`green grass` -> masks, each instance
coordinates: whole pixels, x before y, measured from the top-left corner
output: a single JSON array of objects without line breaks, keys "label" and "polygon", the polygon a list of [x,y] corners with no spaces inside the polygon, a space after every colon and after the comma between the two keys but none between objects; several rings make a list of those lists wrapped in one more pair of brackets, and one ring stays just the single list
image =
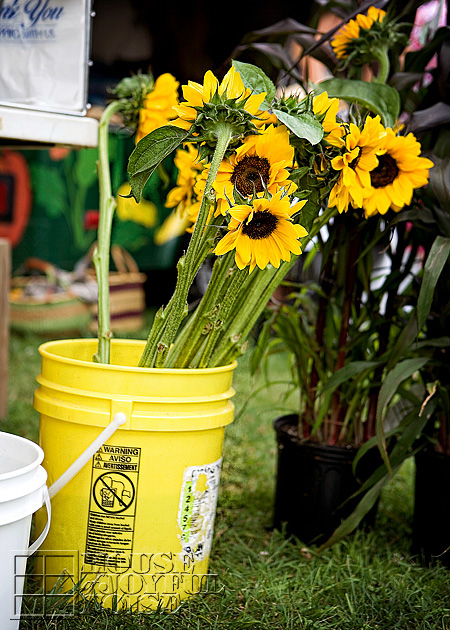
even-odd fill
[{"label": "green grass", "polygon": [[[71,609],[57,604],[51,614],[22,618],[20,630],[78,630],[187,629],[242,630],[246,628],[278,630],[450,630],[450,572],[439,565],[429,568],[421,566],[410,554],[412,511],[413,463],[408,461],[383,494],[374,529],[368,532],[359,531],[319,556],[299,542],[271,529],[276,455],[272,420],[282,412],[278,403],[282,390],[281,386],[259,389],[262,379],[251,380],[249,374],[247,357],[240,360],[234,381],[236,391],[236,421],[227,428],[224,450],[224,462],[215,528],[215,538],[209,567],[222,591],[218,594],[198,595],[172,614],[131,614],[125,611],[116,614],[93,603],[65,618],[61,613]],[[36,377],[39,371],[38,337],[21,338],[12,334],[10,348],[9,413],[0,428],[36,440],[38,431],[38,416],[31,406]],[[34,599],[30,598],[24,604],[32,609]],[[27,587],[30,592],[35,588],[31,581]],[[281,363],[276,372],[283,372]]]}]

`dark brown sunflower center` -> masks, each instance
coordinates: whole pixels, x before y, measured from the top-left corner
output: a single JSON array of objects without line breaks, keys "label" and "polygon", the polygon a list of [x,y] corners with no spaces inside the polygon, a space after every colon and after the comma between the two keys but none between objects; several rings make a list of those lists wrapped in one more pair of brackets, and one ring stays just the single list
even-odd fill
[{"label": "dark brown sunflower center", "polygon": [[242,195],[247,196],[253,195],[254,191],[258,192],[262,192],[269,181],[270,168],[270,164],[267,159],[256,156],[246,156],[236,164],[233,173],[231,177],[231,181]]},{"label": "dark brown sunflower center", "polygon": [[379,157],[379,165],[370,173],[371,177],[371,182],[374,188],[379,188],[384,187],[392,183],[400,172],[395,161],[390,155],[386,154]]},{"label": "dark brown sunflower center", "polygon": [[245,223],[242,229],[242,233],[254,240],[264,239],[269,237],[276,229],[278,221],[277,217],[266,211],[258,211],[254,213],[253,218],[249,223]]}]

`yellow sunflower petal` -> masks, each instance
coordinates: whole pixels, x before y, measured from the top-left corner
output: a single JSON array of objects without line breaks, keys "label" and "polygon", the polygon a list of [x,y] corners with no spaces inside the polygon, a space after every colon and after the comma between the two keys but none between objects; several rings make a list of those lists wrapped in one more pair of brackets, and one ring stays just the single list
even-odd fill
[{"label": "yellow sunflower petal", "polygon": [[230,251],[235,248],[237,239],[240,234],[236,231],[230,231],[221,239],[214,250],[215,255],[222,255]]},{"label": "yellow sunflower petal", "polygon": [[209,103],[213,95],[217,92],[219,85],[218,80],[212,72],[209,70],[204,74],[203,93],[203,103]]}]

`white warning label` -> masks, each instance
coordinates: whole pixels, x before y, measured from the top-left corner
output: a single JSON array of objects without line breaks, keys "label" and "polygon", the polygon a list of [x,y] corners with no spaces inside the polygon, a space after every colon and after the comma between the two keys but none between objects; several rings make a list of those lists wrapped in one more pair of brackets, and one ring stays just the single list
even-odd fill
[{"label": "white warning label", "polygon": [[131,554],[133,550],[134,526],[141,448],[103,445],[94,456],[92,462],[91,488],[86,541],[85,562],[92,565],[117,564],[117,557]]},{"label": "white warning label", "polygon": [[182,549],[182,554],[189,554],[199,560],[209,557],[213,535],[213,530],[222,460],[220,459],[210,464],[198,466],[191,466],[185,469],[180,496],[178,514],[178,522],[181,532],[180,538]]}]

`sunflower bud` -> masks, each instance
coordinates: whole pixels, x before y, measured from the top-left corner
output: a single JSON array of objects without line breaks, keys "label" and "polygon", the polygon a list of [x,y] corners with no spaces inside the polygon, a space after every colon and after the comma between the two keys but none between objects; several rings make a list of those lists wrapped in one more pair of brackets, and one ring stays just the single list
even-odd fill
[{"label": "sunflower bud", "polygon": [[144,103],[146,96],[153,89],[154,83],[154,77],[150,74],[146,74],[139,73],[125,78],[120,81],[114,89],[113,87],[110,91],[115,98],[123,101],[123,107],[122,111],[125,124],[135,128],[139,120],[139,113]]}]

